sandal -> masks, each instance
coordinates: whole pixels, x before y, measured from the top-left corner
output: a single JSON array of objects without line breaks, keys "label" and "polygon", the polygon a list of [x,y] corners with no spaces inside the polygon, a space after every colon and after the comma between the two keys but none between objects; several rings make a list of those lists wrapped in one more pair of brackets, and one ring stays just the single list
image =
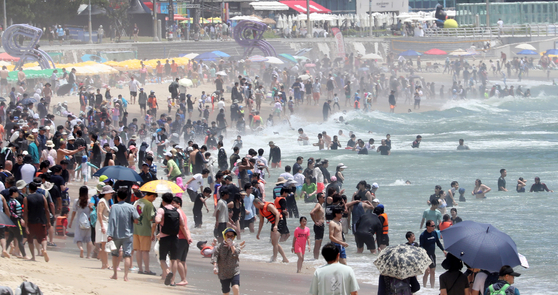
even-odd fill
[{"label": "sandal", "polygon": [[156,273],[152,271],[144,271],[140,274],[151,275],[156,275]]},{"label": "sandal", "polygon": [[171,285],[171,281],[173,277],[173,273],[171,272],[170,272],[166,275],[165,279],[164,284],[168,286]]}]

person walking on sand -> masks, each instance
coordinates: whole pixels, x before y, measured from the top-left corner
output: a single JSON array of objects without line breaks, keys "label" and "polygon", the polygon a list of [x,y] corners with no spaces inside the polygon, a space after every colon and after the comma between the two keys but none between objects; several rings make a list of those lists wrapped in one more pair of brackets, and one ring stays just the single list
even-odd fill
[{"label": "person walking on sand", "polygon": [[70,222],[67,228],[71,228],[75,217],[78,216],[78,223],[74,232],[74,241],[77,245],[80,250],[80,258],[84,258],[84,250],[82,244],[85,243],[87,250],[87,254],[86,258],[89,259],[91,252],[93,248],[93,244],[91,240],[91,224],[89,218],[91,209],[88,205],[88,190],[89,190],[87,186],[82,186],[79,190],[79,196],[78,200],[74,204],[74,206]]},{"label": "person walking on sand", "polygon": [[432,288],[434,288],[435,281],[436,279],[435,275],[436,263],[436,257],[435,250],[436,244],[447,256],[447,253],[444,249],[437,234],[436,229],[436,223],[432,220],[428,220],[426,223],[426,230],[421,234],[419,239],[420,243],[420,247],[425,249],[432,262],[428,268],[427,268],[423,277],[423,286],[426,287],[428,280],[430,274],[430,283]]},{"label": "person walking on sand", "polygon": [[336,294],[351,295],[358,295],[359,286],[356,277],[352,268],[348,266],[339,263],[341,254],[338,247],[333,243],[328,243],[323,247],[321,252],[327,264],[318,268],[314,273],[309,293],[313,295],[332,295]]},{"label": "person walking on sand", "polygon": [[231,228],[226,228],[222,233],[224,241],[215,247],[211,260],[214,267],[213,272],[220,278],[222,294],[227,295],[230,293],[231,287],[234,295],[239,295],[240,278],[239,255],[241,251],[241,247],[236,243],[234,241],[237,235],[236,231]]},{"label": "person walking on sand", "polygon": [[[108,222],[107,238],[108,242],[113,241],[115,246],[111,250],[114,275],[109,278],[117,280],[117,272],[120,262],[120,255],[119,250],[122,246],[122,250],[124,261],[124,281],[128,281],[128,275],[132,261],[131,260],[133,236],[133,223],[137,223],[139,219],[139,215],[136,209],[129,203],[125,202],[128,192],[126,188],[120,188],[117,193],[117,199],[118,203],[112,206],[110,212]],[[112,190],[112,188],[105,186],[103,192]]]},{"label": "person walking on sand", "polygon": [[152,271],[150,270],[149,263],[150,259],[149,254],[151,247],[152,240],[155,238],[154,235],[155,227],[151,225],[155,215],[154,207],[152,203],[157,197],[157,193],[146,192],[145,196],[138,199],[133,205],[140,217],[137,222],[133,226],[133,249],[136,253],[136,259],[138,266],[138,274],[157,275]]},{"label": "person walking on sand", "polygon": [[307,217],[301,216],[299,222],[300,220],[300,226],[295,229],[291,251],[296,254],[298,258],[297,263],[297,273],[301,272],[306,246],[307,243],[309,252],[311,248],[310,243],[310,231],[308,227],[306,227],[307,221]]},{"label": "person walking on sand", "polygon": [[322,193],[317,193],[317,199],[318,203],[315,204],[315,206],[310,213],[310,215],[314,223],[313,229],[315,236],[314,252],[314,258],[316,261],[319,257],[320,250],[324,234],[325,228],[324,221],[325,223],[325,212],[323,206],[324,201],[325,203],[325,195]]},{"label": "person walking on sand", "polygon": [[339,262],[346,265],[347,264],[347,260],[345,248],[349,246],[346,242],[343,241],[343,236],[342,232],[343,230],[342,226],[341,219],[343,215],[343,208],[336,206],[332,210],[334,217],[329,224],[329,236],[330,240],[339,250]]},{"label": "person walking on sand", "polygon": [[29,182],[29,195],[23,200],[23,208],[25,208],[24,215],[24,220],[26,225],[26,230],[29,247],[32,256],[31,260],[35,262],[34,241],[35,239],[42,247],[42,255],[46,263],[49,262],[49,257],[47,253],[47,231],[50,227],[49,210],[47,200],[44,195],[37,193],[38,185],[34,182]]},{"label": "person walking on sand", "polygon": [[253,203],[256,208],[260,211],[260,219],[258,232],[256,237],[259,241],[261,231],[266,218],[271,224],[271,230],[270,235],[271,241],[273,248],[273,255],[270,262],[275,262],[277,257],[277,252],[283,257],[283,262],[287,263],[289,262],[279,242],[280,235],[278,227],[279,223],[282,217],[281,214],[271,202],[263,202],[260,198],[255,198]]},{"label": "person walking on sand", "polygon": [[191,237],[190,232],[187,225],[187,217],[182,208],[182,199],[179,197],[173,197],[172,205],[177,209],[181,216],[184,221],[184,230],[181,230],[178,235],[178,258],[177,269],[181,279],[180,283],[176,283],[177,286],[185,286],[189,284],[186,279],[187,271],[186,259],[189,251],[189,246],[193,241]]},{"label": "person walking on sand", "polygon": [[95,204],[97,211],[97,221],[95,225],[95,242],[100,245],[99,257],[101,261],[102,265],[102,269],[108,268],[108,254],[105,248],[108,238],[107,232],[108,228],[108,223],[112,199],[114,191],[111,186],[106,185],[102,187],[102,188],[99,194],[99,201]]}]

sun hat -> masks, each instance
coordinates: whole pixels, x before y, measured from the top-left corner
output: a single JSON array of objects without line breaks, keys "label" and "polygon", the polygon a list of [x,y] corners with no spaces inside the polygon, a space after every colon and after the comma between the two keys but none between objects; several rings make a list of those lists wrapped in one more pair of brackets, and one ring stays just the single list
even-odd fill
[{"label": "sun hat", "polygon": [[47,147],[53,148],[55,145],[54,145],[52,140],[47,140],[46,144],[44,145]]},{"label": "sun hat", "polygon": [[283,184],[287,182],[287,180],[283,177],[279,177],[276,183],[276,185]]},{"label": "sun hat", "polygon": [[99,182],[96,187],[97,192],[101,192],[104,186],[105,186],[107,185],[103,182]]},{"label": "sun hat", "polygon": [[16,187],[20,190],[26,187],[27,186],[27,182],[24,180],[18,180],[16,183]]},{"label": "sun hat", "polygon": [[26,139],[29,140],[34,141],[35,139],[36,138],[32,135],[29,135],[29,137],[28,135]]},{"label": "sun hat", "polygon": [[379,185],[377,183],[373,183],[372,186],[372,188],[379,188]]},{"label": "sun hat", "polygon": [[346,166],[342,163],[339,163],[337,166],[337,168],[341,169],[345,169],[348,167]]},{"label": "sun hat", "polygon": [[100,194],[104,194],[113,193],[115,192],[111,186],[107,185],[105,185],[102,189],[100,193]]},{"label": "sun hat", "polygon": [[54,184],[50,182],[46,181],[45,182],[41,184],[41,188],[47,191],[51,190],[53,188]]}]

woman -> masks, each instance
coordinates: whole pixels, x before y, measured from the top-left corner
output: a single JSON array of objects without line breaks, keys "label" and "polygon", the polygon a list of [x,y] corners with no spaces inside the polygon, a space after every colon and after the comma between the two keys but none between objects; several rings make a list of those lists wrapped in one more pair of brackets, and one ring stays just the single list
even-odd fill
[{"label": "woman", "polygon": [[238,178],[240,182],[240,187],[243,188],[246,183],[251,183],[250,180],[250,176],[248,175],[248,171],[254,168],[254,167],[253,163],[247,160],[247,158],[242,158],[240,165],[238,165],[238,172],[239,170]]},{"label": "woman", "polygon": [[471,291],[467,276],[460,271],[463,267],[463,263],[457,258],[453,254],[448,253],[446,259],[442,263],[443,268],[447,269],[446,273],[441,274],[439,278],[440,286],[440,295],[470,295]]},{"label": "woman", "polygon": [[516,191],[520,193],[522,192],[525,192],[526,182],[523,178],[524,177],[519,177],[518,182],[517,180]]},{"label": "woman", "polygon": [[232,215],[231,220],[238,230],[237,232],[238,236],[237,236],[240,241],[240,232],[243,231],[243,227],[244,219],[246,212],[243,198],[247,194],[243,192],[235,195],[233,204],[232,205]]},{"label": "woman", "polygon": [[339,187],[341,190],[344,179],[343,171],[348,167],[341,163],[336,167],[336,171],[335,175],[337,179],[337,183],[339,184]]},{"label": "woman", "polygon": [[482,183],[480,179],[476,179],[475,183],[475,187],[473,191],[472,190],[472,195],[476,196],[477,199],[482,199],[486,198],[485,194],[491,191],[491,188],[483,184]]},{"label": "woman", "polygon": [[108,268],[108,254],[105,248],[108,238],[107,232],[108,228],[108,221],[110,210],[110,202],[114,193],[114,191],[110,185],[104,186],[99,195],[99,202],[97,206],[97,220],[95,228],[96,234],[96,243],[100,243],[100,250],[99,254],[102,264],[102,269]]},{"label": "woman", "polygon": [[57,158],[57,154],[56,150],[53,149],[55,145],[54,144],[52,140],[48,140],[46,143],[45,147],[47,148],[42,151],[40,161],[42,162],[46,160],[50,161],[50,167],[54,166]]},{"label": "woman", "polygon": [[[101,153],[101,148],[99,142],[97,141],[98,137],[95,133],[90,133],[90,140],[92,144],[91,154],[90,158],[91,160],[90,162],[97,167],[100,167],[102,158]],[[94,168],[93,168],[92,169],[91,173],[93,174],[98,170]]]},{"label": "woman", "polygon": [[88,197],[88,186],[82,186],[79,190],[79,197],[78,201],[74,203],[74,206],[71,219],[69,225],[68,223],[68,228],[71,228],[76,214],[78,217],[78,222],[74,231],[74,241],[77,245],[80,250],[80,257],[83,258],[84,256],[84,250],[82,244],[85,243],[87,244],[87,254],[86,258],[89,259],[93,246],[91,239],[91,224],[89,218],[91,211],[90,207],[88,205],[89,198]]},{"label": "woman", "polygon": [[147,76],[147,69],[143,63],[142,61],[140,72],[140,83],[143,85],[145,85],[145,83]]}]

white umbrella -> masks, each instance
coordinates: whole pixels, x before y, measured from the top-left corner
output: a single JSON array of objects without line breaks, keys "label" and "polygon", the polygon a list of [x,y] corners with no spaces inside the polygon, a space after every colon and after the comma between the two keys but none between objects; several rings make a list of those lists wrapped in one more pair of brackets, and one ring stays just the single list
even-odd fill
[{"label": "white umbrella", "polygon": [[304,75],[300,75],[298,78],[303,79],[301,80],[305,81],[311,78],[311,76],[306,74],[302,74]]},{"label": "white umbrella", "polygon": [[521,43],[523,44],[520,44],[514,47],[517,49],[526,50],[530,50],[537,51],[537,49],[533,46],[529,44],[525,43]]},{"label": "white umbrella", "polygon": [[382,56],[379,55],[375,53],[370,53],[365,55],[360,59],[367,60],[377,59],[381,60],[383,59]]},{"label": "white umbrella", "polygon": [[266,63],[271,64],[284,64],[284,62],[278,58],[276,57],[270,56],[266,56],[268,57],[264,57],[267,59]]},{"label": "white umbrella", "polygon": [[184,78],[179,80],[179,84],[180,86],[191,87],[193,86],[193,82],[189,79]]},{"label": "white umbrella", "polygon": [[470,55],[472,54],[462,49],[458,49],[448,54],[451,56],[463,56]]},{"label": "white umbrella", "polygon": [[215,73],[217,74],[215,75],[227,76],[227,73],[224,71],[220,71]]},{"label": "white umbrella", "polygon": [[182,56],[190,59],[192,59],[198,56],[200,54],[194,53],[190,53],[188,54],[184,55],[186,56]]}]

